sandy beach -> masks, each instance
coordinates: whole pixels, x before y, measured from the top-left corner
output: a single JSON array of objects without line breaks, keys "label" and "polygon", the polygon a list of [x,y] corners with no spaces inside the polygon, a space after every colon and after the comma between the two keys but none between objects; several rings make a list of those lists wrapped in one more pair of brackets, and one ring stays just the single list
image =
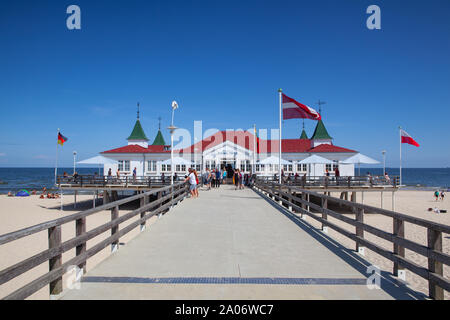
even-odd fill
[{"label": "sandy beach", "polygon": [[[10,197],[0,194],[0,234],[8,233],[23,228],[71,214],[92,207],[92,195],[78,195],[78,208],[73,208],[73,196],[64,196],[64,211],[60,211],[60,199],[41,199],[37,196],[31,196],[26,198]],[[435,202],[431,191],[398,191],[395,196],[395,211],[448,225],[450,224],[450,215],[430,213],[426,209],[436,206],[440,209],[448,209],[448,200]],[[4,269],[41,251],[47,249],[47,232],[43,231],[28,237],[0,246],[0,269]],[[48,262],[43,264],[16,278],[0,286],[0,298],[5,296],[48,271]],[[392,219],[376,214],[366,214],[364,218],[366,223],[392,233]],[[406,237],[426,246],[426,229],[406,223],[405,229]],[[365,254],[366,259],[385,271],[392,272],[392,263],[386,259],[366,249]],[[406,270],[408,284],[412,289],[428,294],[428,282]],[[87,218],[87,231],[110,220],[110,210],[97,213]],[[381,203],[380,192],[364,192],[364,204],[380,207]],[[110,254],[110,248],[108,247],[87,261],[87,270],[91,269]],[[62,227],[62,240],[65,241],[75,236],[75,223],[68,223]],[[328,234],[348,248],[354,249],[354,242],[329,229]],[[423,266],[427,266],[427,259],[406,249],[406,257]],[[366,238],[388,249],[392,250],[392,245],[385,241],[369,234],[365,233]],[[29,297],[29,299],[49,299],[47,286]],[[120,240],[120,251],[129,240],[140,233],[137,228]],[[384,192],[384,209],[391,209],[392,202],[391,197],[392,193]],[[443,242],[444,253],[450,254],[450,235],[443,235]],[[109,236],[108,232],[88,242],[88,248]],[[63,254],[63,263],[75,255],[74,249]],[[354,229],[335,219],[329,217],[330,221],[342,226],[349,230],[353,231]],[[448,267],[444,265],[444,277],[450,278],[450,272]],[[306,221],[319,228],[319,224],[308,217]],[[155,217],[147,222],[150,229],[152,224],[159,220]],[[133,208],[125,208],[120,210],[120,215],[128,212]],[[357,194],[357,201],[361,202],[361,194]],[[450,295],[446,291],[445,298],[449,299]],[[119,226],[122,228],[131,221]],[[331,196],[340,196],[336,192]],[[101,200],[96,203],[101,205]]]},{"label": "sandy beach", "polygon": [[[60,211],[61,199],[41,199],[36,195],[24,198],[0,195],[0,234],[4,234],[47,221],[73,214],[93,207],[92,195],[77,195],[77,208],[73,208],[74,197],[69,195],[63,197],[64,211]],[[0,269],[2,270],[48,248],[47,231],[44,231],[0,246]],[[0,299],[17,289],[48,272],[48,261],[0,286]],[[94,214],[86,218],[86,227],[87,231],[110,221],[111,211],[106,210]],[[107,247],[89,259],[86,266],[88,271],[110,255],[111,249]],[[75,237],[75,222],[62,225],[62,242]],[[124,247],[129,240],[139,234],[139,229],[135,228],[121,239],[119,250]],[[47,286],[29,297],[29,299],[49,299],[49,290]],[[111,232],[106,232],[87,242],[88,249],[108,237]],[[75,248],[63,253],[63,263],[75,256]],[[119,216],[129,213],[132,208],[121,208]],[[147,221],[147,229],[156,221],[157,217],[153,217]],[[120,229],[139,218],[135,217],[120,225]],[[99,199],[96,204],[101,205],[103,200]]]},{"label": "sandy beach", "polygon": [[[432,191],[412,191],[402,190],[395,193],[395,211],[412,216],[447,225],[450,225],[450,213],[444,213],[436,214],[427,210],[429,207],[449,210],[449,200],[439,201],[435,201]],[[377,214],[364,214],[364,221],[365,223],[378,228],[392,234],[393,226],[392,218]],[[427,232],[426,228],[405,222],[405,237],[417,243],[427,246]],[[428,295],[428,281],[406,269],[406,280],[408,284],[412,289]],[[365,249],[365,258],[381,269],[392,273],[393,265],[391,261],[372,251]],[[328,227],[328,235],[335,239],[349,249],[355,249],[355,242]],[[380,192],[365,192],[363,203],[375,207],[381,207],[381,196]],[[427,259],[423,256],[406,249],[405,256],[423,267],[428,267]],[[392,243],[365,232],[364,237],[384,248],[392,251]],[[392,210],[392,192],[383,192],[383,209]],[[341,221],[331,217],[327,217],[330,221],[354,233],[355,228]],[[450,235],[443,234],[443,252],[450,255]],[[318,228],[322,225],[308,216],[307,222]],[[444,277],[450,278],[450,268],[444,264]],[[362,198],[361,193],[357,193],[356,202],[362,203]],[[445,292],[445,298],[447,301],[450,297],[450,292]],[[330,194],[335,197],[339,197],[339,192]],[[354,215],[349,214],[348,216],[354,219]]]}]

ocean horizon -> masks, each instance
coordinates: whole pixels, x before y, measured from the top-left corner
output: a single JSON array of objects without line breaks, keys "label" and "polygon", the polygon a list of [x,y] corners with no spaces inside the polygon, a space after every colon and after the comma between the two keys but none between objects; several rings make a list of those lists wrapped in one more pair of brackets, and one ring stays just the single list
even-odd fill
[{"label": "ocean horizon", "polygon": [[[44,186],[48,189],[54,189],[54,172],[55,168],[45,167],[0,167],[0,194],[5,194],[9,192],[16,192],[23,189],[30,190],[41,190]],[[403,184],[409,187],[420,188],[437,188],[448,189],[450,186],[450,168],[402,168],[402,176]],[[383,168],[375,168],[361,167],[361,175],[367,175],[368,171],[372,176],[383,174]],[[91,167],[77,167],[76,169],[79,174],[92,174],[99,172],[99,168]],[[399,168],[386,167],[386,170],[390,176],[399,176]],[[58,174],[62,174],[65,170],[68,174],[73,174],[73,167],[67,167],[63,168],[58,168]],[[355,174],[358,175],[358,168],[355,168]]]}]

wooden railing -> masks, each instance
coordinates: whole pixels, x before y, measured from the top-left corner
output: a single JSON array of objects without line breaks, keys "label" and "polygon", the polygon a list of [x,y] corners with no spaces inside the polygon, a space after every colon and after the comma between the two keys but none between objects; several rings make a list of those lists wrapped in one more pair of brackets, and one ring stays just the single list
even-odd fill
[{"label": "wooden railing", "polygon": [[[117,250],[120,238],[138,226],[143,232],[147,220],[152,216],[162,213],[181,200],[186,196],[188,189],[185,183],[180,182],[173,185],[145,192],[91,209],[29,227],[21,230],[6,234],[0,236],[0,246],[8,243],[43,231],[48,230],[48,249],[43,251],[0,271],[0,286],[20,275],[45,262],[49,261],[49,272],[11,293],[2,299],[24,299],[47,285],[50,285],[50,295],[57,295],[61,293],[63,288],[62,277],[71,266],[76,266],[86,272],[86,261],[91,257],[110,245],[112,251]],[[111,209],[111,221],[86,232],[86,217],[107,209]],[[75,222],[76,237],[64,242],[61,241],[61,225]],[[119,217],[119,206],[139,199],[140,203],[139,208]],[[111,231],[111,235],[91,248],[87,248],[86,242],[108,231]],[[62,258],[62,253],[75,248],[76,252],[75,257],[63,263]],[[118,225],[128,220],[139,215],[139,219],[131,223],[121,230]],[[150,196],[156,196],[156,200],[150,202]]]},{"label": "wooden railing", "polygon": [[[135,177],[128,175],[122,175],[121,177],[111,176],[85,175],[69,176],[58,175],[55,183],[59,186],[82,187],[95,187],[118,186],[124,187],[137,186],[159,187],[171,184],[171,179],[169,175],[163,177],[159,176],[141,176]],[[175,183],[184,180],[184,176],[178,176],[174,178]]]},{"label": "wooden railing", "polygon": [[[405,268],[427,280],[429,284],[429,296],[434,299],[444,299],[444,290],[450,291],[450,281],[443,276],[443,265],[450,265],[450,256],[442,251],[442,234],[450,234],[450,226],[429,221],[404,214],[344,200],[292,186],[264,181],[257,178],[254,187],[284,205],[292,208],[294,212],[307,215],[322,224],[322,228],[329,227],[343,235],[355,241],[357,251],[361,247],[365,247],[394,262],[393,273],[397,277]],[[390,233],[364,223],[364,211],[383,215],[393,219],[393,232]],[[405,238],[405,222],[427,228],[427,245],[425,246]],[[348,206],[356,210],[355,219],[329,209],[328,206],[331,202]],[[393,251],[387,250],[364,238],[364,232],[367,232],[392,243]],[[405,248],[426,257],[428,261],[428,268],[422,267],[412,260],[405,258]],[[355,233],[350,232],[331,222],[326,218],[329,216],[355,227]],[[320,198],[320,205],[313,203],[310,197]],[[318,213],[312,213],[309,209],[314,209]]]},{"label": "wooden railing", "polygon": [[[399,184],[399,176],[391,176],[388,181],[384,176],[342,176],[338,177],[332,176],[305,176],[301,175],[296,177],[293,175],[282,176],[282,183],[294,186],[309,187],[316,187],[318,186],[328,188],[326,187],[339,188],[366,187],[386,186],[397,187]],[[266,182],[278,182],[278,177],[272,176],[257,178]]]}]

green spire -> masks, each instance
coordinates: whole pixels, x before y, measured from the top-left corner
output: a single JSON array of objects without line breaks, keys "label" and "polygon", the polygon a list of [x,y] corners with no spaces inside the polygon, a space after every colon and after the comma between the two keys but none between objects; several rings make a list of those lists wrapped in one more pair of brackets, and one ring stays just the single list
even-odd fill
[{"label": "green spire", "polygon": [[308,139],[307,135],[304,129],[303,129],[301,134],[300,139]]},{"label": "green spire", "polygon": [[329,139],[331,140],[332,138],[328,133],[322,121],[323,120],[319,120],[316,127],[313,135],[311,139]]},{"label": "green spire", "polygon": [[152,145],[161,145],[165,146],[166,144],[162,134],[160,130],[158,130],[158,132]]},{"label": "green spire", "polygon": [[138,118],[131,134],[127,139],[128,140],[143,140],[148,141],[148,138],[147,138],[141,125],[139,120]]}]

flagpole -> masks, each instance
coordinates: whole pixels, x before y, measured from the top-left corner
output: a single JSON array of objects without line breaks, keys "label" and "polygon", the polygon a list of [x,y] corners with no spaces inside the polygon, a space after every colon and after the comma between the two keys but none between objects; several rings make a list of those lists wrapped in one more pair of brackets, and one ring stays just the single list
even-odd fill
[{"label": "flagpole", "polygon": [[279,94],[279,180],[279,184],[281,184],[281,164],[282,140],[282,90],[281,88],[278,90]]},{"label": "flagpole", "polygon": [[400,147],[399,145],[400,153],[400,167],[399,165],[400,176],[399,174],[400,178],[399,184],[401,187],[402,183],[402,149],[401,132],[401,126],[399,126],[399,143]]},{"label": "flagpole", "polygon": [[[57,174],[58,158],[58,140],[57,141],[56,148],[56,152],[55,169],[55,186],[57,183]],[[60,128],[58,128],[58,129],[57,140],[59,136],[60,130]]]},{"label": "flagpole", "polygon": [[253,141],[254,145],[253,150],[253,162],[252,175],[255,174],[256,174],[256,124],[254,124],[254,137]]}]

